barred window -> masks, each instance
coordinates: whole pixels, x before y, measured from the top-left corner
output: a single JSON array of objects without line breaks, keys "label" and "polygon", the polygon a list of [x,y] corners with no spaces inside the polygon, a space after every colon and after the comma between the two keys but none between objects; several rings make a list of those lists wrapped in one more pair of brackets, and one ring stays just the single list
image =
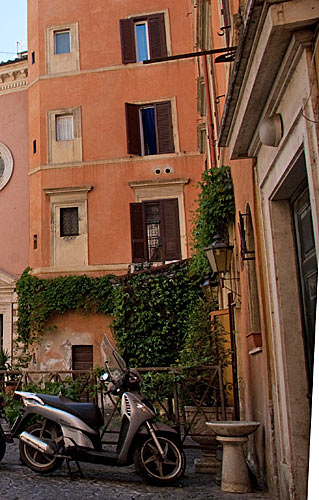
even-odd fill
[{"label": "barred window", "polygon": [[159,200],[132,203],[130,204],[131,224],[132,257],[132,262],[163,262],[173,260],[179,260],[181,256],[180,235],[178,209],[178,199],[163,199]]},{"label": "barred window", "polygon": [[71,236],[78,236],[79,234],[78,207],[70,207],[66,208],[60,208],[60,237]]}]

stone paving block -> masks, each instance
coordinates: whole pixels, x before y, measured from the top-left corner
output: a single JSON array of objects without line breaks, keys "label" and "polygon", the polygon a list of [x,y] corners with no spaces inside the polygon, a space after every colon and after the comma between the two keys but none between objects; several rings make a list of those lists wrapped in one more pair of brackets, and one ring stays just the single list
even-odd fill
[{"label": "stone paving block", "polygon": [[86,478],[71,480],[65,465],[59,470],[48,475],[40,475],[30,470],[26,466],[22,465],[19,459],[18,443],[16,439],[14,445],[8,445],[6,454],[0,465],[0,500],[91,500],[95,499],[122,500],[132,500],[147,499],[166,500],[179,499],[188,500],[192,499],[201,500],[272,500],[265,492],[256,492],[244,495],[224,493],[220,491],[220,487],[213,482],[212,476],[205,474],[195,474],[193,460],[201,454],[195,450],[186,450],[187,467],[185,476],[178,485],[171,487],[164,487],[152,486],[144,482],[137,474],[133,466],[121,468],[82,463],[81,468]]}]

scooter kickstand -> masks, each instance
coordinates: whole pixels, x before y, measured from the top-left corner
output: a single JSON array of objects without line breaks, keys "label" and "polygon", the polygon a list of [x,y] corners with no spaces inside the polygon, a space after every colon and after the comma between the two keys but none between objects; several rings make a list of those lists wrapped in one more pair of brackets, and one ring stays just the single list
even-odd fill
[{"label": "scooter kickstand", "polygon": [[76,463],[77,467],[77,470],[72,471],[71,468],[70,464],[71,460],[69,459],[66,460],[68,470],[71,480],[72,480],[76,479],[73,477],[77,474],[79,474],[80,478],[83,479],[85,478],[79,463],[77,460],[72,460]]}]

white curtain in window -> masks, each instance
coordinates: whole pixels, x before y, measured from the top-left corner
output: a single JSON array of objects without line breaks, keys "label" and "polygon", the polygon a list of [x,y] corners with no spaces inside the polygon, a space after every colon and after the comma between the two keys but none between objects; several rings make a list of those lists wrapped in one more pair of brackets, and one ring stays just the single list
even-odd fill
[{"label": "white curtain in window", "polygon": [[56,119],[56,140],[59,141],[73,140],[74,138],[73,116],[74,115],[64,115],[62,116],[57,116]]}]

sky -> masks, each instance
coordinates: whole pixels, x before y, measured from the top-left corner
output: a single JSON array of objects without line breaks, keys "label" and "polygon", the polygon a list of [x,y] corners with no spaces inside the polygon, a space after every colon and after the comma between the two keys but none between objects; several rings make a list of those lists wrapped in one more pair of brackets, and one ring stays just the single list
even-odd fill
[{"label": "sky", "polygon": [[27,0],[0,0],[0,61],[5,61],[16,58],[17,54],[17,42],[19,42],[19,52],[27,50]]}]

